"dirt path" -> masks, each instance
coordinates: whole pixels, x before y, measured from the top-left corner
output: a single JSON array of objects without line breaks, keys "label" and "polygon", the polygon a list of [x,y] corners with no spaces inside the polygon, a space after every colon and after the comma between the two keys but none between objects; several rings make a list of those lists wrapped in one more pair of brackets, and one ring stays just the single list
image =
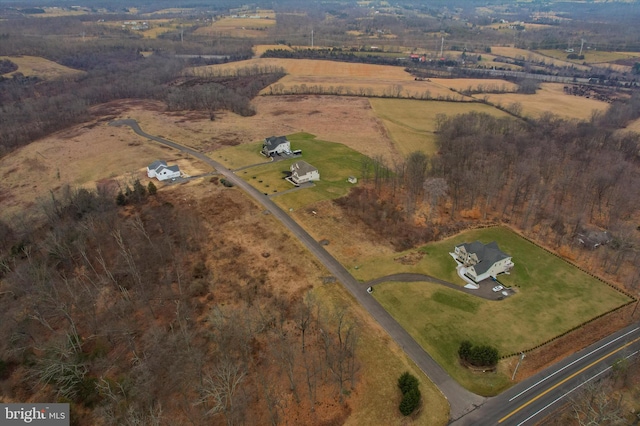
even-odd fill
[{"label": "dirt path", "polygon": [[479,407],[486,399],[465,389],[454,380],[373,297],[366,292],[367,285],[359,282],[332,256],[296,222],[270,199],[224,166],[202,153],[168,140],[145,133],[135,120],[126,119],[110,122],[114,126],[129,126],[136,134],[191,155],[214,168],[227,179],[248,194],[264,207],[287,227],[294,235],[342,284],[352,295],[387,332],[390,336],[432,381],[449,401],[451,421],[458,419]]}]

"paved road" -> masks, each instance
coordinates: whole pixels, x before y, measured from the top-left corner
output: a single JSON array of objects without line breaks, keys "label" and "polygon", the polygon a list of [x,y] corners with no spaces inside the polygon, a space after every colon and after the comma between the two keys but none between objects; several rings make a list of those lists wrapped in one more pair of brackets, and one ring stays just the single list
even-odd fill
[{"label": "paved road", "polygon": [[496,397],[490,398],[478,409],[452,423],[452,426],[491,425],[534,425],[559,407],[568,402],[569,398],[577,395],[586,381],[596,381],[611,370],[611,365],[623,358],[637,357],[640,350],[640,324],[634,324],[569,357],[511,388]]},{"label": "paved road", "polygon": [[243,190],[261,204],[290,230],[308,249],[343,285],[353,296],[388,333],[393,339],[428,377],[432,380],[448,400],[450,405],[450,419],[455,420],[472,411],[482,404],[486,399],[464,389],[441,368],[431,357],[391,316],[373,297],[366,292],[367,286],[359,282],[332,256],[296,222],[265,195],[237,176],[233,172],[204,154],[171,141],[143,132],[135,120],[126,119],[110,122],[114,126],[129,126],[137,134],[190,155],[213,167],[228,180]]}]

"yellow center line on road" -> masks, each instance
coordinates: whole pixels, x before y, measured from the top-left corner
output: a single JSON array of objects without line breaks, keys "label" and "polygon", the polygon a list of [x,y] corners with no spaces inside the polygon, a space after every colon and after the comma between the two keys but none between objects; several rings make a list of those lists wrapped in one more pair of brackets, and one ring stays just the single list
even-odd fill
[{"label": "yellow center line on road", "polygon": [[640,340],[640,336],[617,349],[609,353],[604,355],[591,363],[580,370],[574,373],[561,381],[520,406],[499,420],[498,423],[502,423],[507,419],[517,413],[531,404],[545,395],[581,373],[607,358],[622,350],[636,342]]}]

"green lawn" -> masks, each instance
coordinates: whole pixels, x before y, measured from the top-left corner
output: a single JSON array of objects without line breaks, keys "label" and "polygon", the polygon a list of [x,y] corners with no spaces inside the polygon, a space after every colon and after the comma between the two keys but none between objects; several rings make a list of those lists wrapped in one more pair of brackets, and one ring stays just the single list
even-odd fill
[{"label": "green lawn", "polygon": [[[465,387],[480,394],[494,395],[510,385],[508,374],[500,373],[480,375],[471,373],[458,365],[456,354],[461,341],[467,339],[479,344],[490,344],[496,346],[502,355],[528,349],[629,301],[627,297],[585,273],[523,239],[508,229],[499,227],[467,232],[444,241],[425,246],[421,249],[427,253],[421,262],[409,269],[450,280],[456,265],[448,254],[456,244],[477,239],[483,242],[497,241],[502,250],[512,255],[515,266],[511,274],[499,277],[502,282],[515,288],[518,293],[501,301],[488,301],[434,284],[420,283],[386,283],[376,286],[375,297],[440,364]],[[364,276],[371,274],[365,270],[404,272],[406,267],[391,260],[378,259],[362,265],[357,272]]]},{"label": "green lawn", "polygon": [[[346,195],[353,184],[346,182],[349,176],[361,177],[362,164],[365,156],[341,144],[319,140],[313,135],[306,133],[299,133],[287,136],[294,150],[301,149],[303,157],[263,164],[236,173],[265,194],[275,194],[295,187],[284,179],[292,163],[302,159],[319,169],[321,181],[315,182],[315,187],[302,189],[292,193],[280,195],[272,199],[284,209],[297,209],[323,200],[336,198]],[[226,153],[225,158],[240,158],[242,154],[232,154]],[[244,145],[240,152],[248,152]],[[256,163],[247,161],[250,164]]]}]

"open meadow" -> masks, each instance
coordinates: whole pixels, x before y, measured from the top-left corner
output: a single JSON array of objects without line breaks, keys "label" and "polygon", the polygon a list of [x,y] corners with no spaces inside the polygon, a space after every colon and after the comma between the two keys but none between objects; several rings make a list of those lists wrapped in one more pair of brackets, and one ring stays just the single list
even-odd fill
[{"label": "open meadow", "polygon": [[13,72],[2,75],[9,78],[18,72],[26,76],[34,76],[42,79],[49,80],[76,76],[84,73],[85,72],[67,67],[41,57],[27,56],[0,56],[0,60],[7,59],[19,66],[18,69]]},{"label": "open meadow", "polygon": [[383,96],[398,91],[402,97],[420,96],[427,93],[434,98],[444,98],[448,97],[459,100],[465,100],[465,98],[441,85],[425,81],[418,81],[401,67],[368,64],[337,62],[322,60],[311,60],[268,58],[261,58],[232,63],[194,68],[194,73],[205,72],[209,69],[230,69],[254,66],[268,66],[283,67],[288,74],[273,85],[263,90],[263,94],[273,93],[271,87],[277,85],[285,91],[291,91],[304,85],[308,87],[316,86],[321,87],[326,91],[336,90],[341,87],[343,94],[351,93],[357,95]]},{"label": "open meadow", "polygon": [[363,280],[399,272],[414,272],[427,274],[463,285],[460,279],[455,280],[455,262],[448,253],[457,244],[479,240],[485,243],[496,240],[501,250],[513,256],[515,266],[510,275],[500,275],[500,281],[515,290],[515,294],[500,301],[489,301],[434,284],[390,282],[375,286],[374,296],[453,377],[470,390],[485,395],[494,395],[510,385],[509,377],[502,374],[477,375],[460,366],[457,360],[457,349],[462,340],[469,340],[476,344],[489,344],[498,348],[500,354],[508,354],[530,349],[595,317],[630,301],[628,297],[524,239],[506,228],[498,227],[464,232],[454,237],[424,246],[418,251],[425,255],[416,265],[401,265],[391,258],[370,260],[351,273]]},{"label": "open meadow", "polygon": [[589,70],[590,67],[579,64],[577,64],[567,60],[546,56],[542,54],[522,49],[510,47],[491,46],[491,52],[493,55],[502,56],[510,58],[531,61],[549,64],[559,67],[572,67],[579,70]]},{"label": "open meadow", "polygon": [[[515,103],[521,104],[522,108],[522,115],[532,117],[538,117],[545,113],[552,113],[567,119],[589,120],[594,110],[603,111],[607,109],[609,105],[608,103],[589,98],[565,94],[563,89],[564,85],[559,83],[542,83],[536,94],[518,94],[514,93],[502,94],[490,94],[486,96],[491,103],[505,107]],[[478,95],[475,97],[484,97],[485,95]]]},{"label": "open meadow", "polygon": [[260,15],[260,18],[240,17],[236,18],[226,17],[216,20],[210,25],[198,28],[195,32],[196,35],[207,35],[222,34],[233,37],[263,37],[267,34],[264,31],[276,25],[276,20],[269,15]]},{"label": "open meadow", "polygon": [[459,103],[432,101],[426,101],[395,99],[370,99],[371,105],[378,118],[382,120],[398,150],[404,157],[415,151],[422,151],[430,155],[436,154],[435,139],[436,121],[438,114],[453,115],[462,114],[474,111],[487,113],[498,117],[507,115],[506,113],[488,105],[480,103]]}]

